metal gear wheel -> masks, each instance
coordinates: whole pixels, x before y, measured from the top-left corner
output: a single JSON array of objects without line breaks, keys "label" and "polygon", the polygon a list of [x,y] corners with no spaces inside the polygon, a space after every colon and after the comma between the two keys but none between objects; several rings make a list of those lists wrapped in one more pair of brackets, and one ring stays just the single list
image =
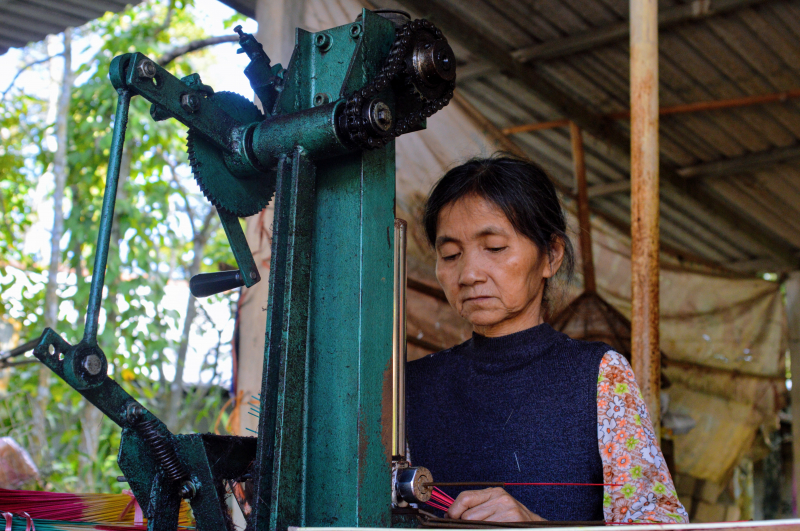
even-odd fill
[{"label": "metal gear wheel", "polygon": [[[261,178],[239,178],[231,174],[224,161],[223,152],[191,128],[188,133],[187,150],[194,177],[205,197],[217,208],[241,217],[248,217],[258,213],[269,204],[275,191],[276,183],[276,174],[270,171]],[[263,116],[255,104],[245,97],[235,93],[223,91],[212,94],[207,98],[234,118],[244,124],[262,120]]]}]

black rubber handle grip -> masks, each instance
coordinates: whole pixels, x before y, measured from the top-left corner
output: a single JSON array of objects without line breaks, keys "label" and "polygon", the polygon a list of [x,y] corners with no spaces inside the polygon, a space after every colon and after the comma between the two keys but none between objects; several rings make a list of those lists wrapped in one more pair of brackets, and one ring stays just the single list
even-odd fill
[{"label": "black rubber handle grip", "polygon": [[206,297],[233,289],[244,286],[244,282],[242,274],[240,270],[233,270],[211,273],[207,273],[195,275],[190,281],[190,291],[195,298]]}]

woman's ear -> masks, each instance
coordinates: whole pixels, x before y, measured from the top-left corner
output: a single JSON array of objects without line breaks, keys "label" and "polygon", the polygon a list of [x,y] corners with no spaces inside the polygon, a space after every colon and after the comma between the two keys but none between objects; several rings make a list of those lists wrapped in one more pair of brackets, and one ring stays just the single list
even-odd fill
[{"label": "woman's ear", "polygon": [[558,271],[563,261],[565,252],[565,245],[564,240],[560,237],[554,236],[550,244],[548,251],[548,260],[543,270],[543,278],[552,278]]}]

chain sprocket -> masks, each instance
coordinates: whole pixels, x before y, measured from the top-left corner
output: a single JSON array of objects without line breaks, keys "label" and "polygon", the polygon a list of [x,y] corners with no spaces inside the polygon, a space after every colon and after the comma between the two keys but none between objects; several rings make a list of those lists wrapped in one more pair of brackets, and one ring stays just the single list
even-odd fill
[{"label": "chain sprocket", "polygon": [[[276,177],[274,173],[267,174],[264,178],[243,179],[233,176],[225,164],[223,152],[197,132],[190,128],[187,139],[187,150],[194,177],[205,197],[217,208],[242,217],[255,215],[268,205],[275,191]],[[242,123],[250,123],[264,119],[257,106],[247,98],[232,92],[220,91],[207,98],[234,118]]]},{"label": "chain sprocket", "polygon": [[[455,79],[432,85],[421,78],[414,66],[412,54],[415,45],[422,40],[433,45],[439,43],[448,44],[442,32],[427,20],[419,19],[404,24],[396,30],[396,36],[389,54],[382,68],[373,81],[349,96],[345,105],[343,126],[353,144],[364,149],[374,149],[382,147],[394,138],[408,132],[416,125],[447,105],[452,97],[455,86]],[[401,76],[408,96],[416,100],[416,109],[397,120],[392,129],[382,134],[377,134],[369,122],[367,108],[373,99],[391,83],[400,80]]]}]

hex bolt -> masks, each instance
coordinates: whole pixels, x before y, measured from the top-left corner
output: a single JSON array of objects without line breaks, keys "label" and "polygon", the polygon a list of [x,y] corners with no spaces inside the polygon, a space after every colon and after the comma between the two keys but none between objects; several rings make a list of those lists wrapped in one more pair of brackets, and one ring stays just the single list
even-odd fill
[{"label": "hex bolt", "polygon": [[198,96],[194,94],[182,94],[180,100],[181,107],[188,113],[193,113],[199,110],[200,104],[200,100]]},{"label": "hex bolt", "polygon": [[194,482],[190,480],[185,480],[181,485],[179,489],[179,496],[184,499],[192,499],[195,495],[197,490]]},{"label": "hex bolt", "polygon": [[143,59],[139,64],[137,68],[139,76],[145,78],[154,78],[157,72],[156,67],[152,60],[147,59]]},{"label": "hex bolt", "polygon": [[145,411],[143,407],[139,404],[134,402],[128,405],[126,411],[126,420],[132,424],[136,424],[140,420],[143,415]]},{"label": "hex bolt", "polygon": [[89,354],[82,362],[83,367],[89,375],[94,376],[98,375],[102,369],[102,361],[97,354]]},{"label": "hex bolt", "polygon": [[380,100],[375,100],[370,104],[369,113],[369,118],[372,125],[377,131],[384,133],[390,131],[393,125],[393,117],[390,107],[384,102]]}]

